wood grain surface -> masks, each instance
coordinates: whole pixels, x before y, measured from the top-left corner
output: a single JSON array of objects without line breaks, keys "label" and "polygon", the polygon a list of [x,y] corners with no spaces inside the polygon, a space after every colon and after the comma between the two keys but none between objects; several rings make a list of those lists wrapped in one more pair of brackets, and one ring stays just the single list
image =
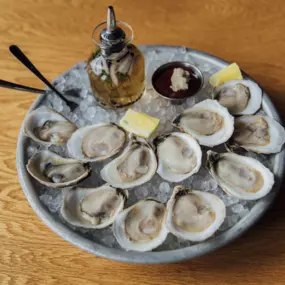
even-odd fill
[{"label": "wood grain surface", "polygon": [[[0,78],[7,80],[42,88],[42,84],[8,53],[9,44],[18,44],[33,60],[39,68],[49,79],[53,79],[77,62],[86,59],[92,49],[91,32],[94,26],[105,19],[107,5],[114,4],[118,19],[126,21],[135,29],[135,44],[156,44],[183,45],[214,54],[229,61],[235,61],[267,90],[285,120],[285,2],[281,0],[206,0],[202,1],[180,0],[173,1],[161,0],[108,0],[0,0]],[[120,263],[98,258],[75,247],[63,240],[49,229],[35,214],[26,200],[18,182],[15,160],[16,143],[20,127],[25,114],[34,100],[36,95],[8,90],[0,89],[0,285],[22,284],[26,285],[39,284],[51,285],[62,284],[161,284],[169,285],[186,284],[202,285],[245,284],[272,285],[285,284],[285,203],[284,186],[273,207],[256,226],[230,245],[213,253],[184,263],[164,265],[137,265]]]}]

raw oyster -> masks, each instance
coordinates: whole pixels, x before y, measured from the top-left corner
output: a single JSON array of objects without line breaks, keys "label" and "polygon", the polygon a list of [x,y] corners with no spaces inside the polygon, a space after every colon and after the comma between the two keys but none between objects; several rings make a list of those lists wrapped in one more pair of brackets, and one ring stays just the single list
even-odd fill
[{"label": "raw oyster", "polygon": [[114,123],[102,123],[99,124],[88,126],[81,128],[74,132],[67,144],[67,146],[70,156],[78,160],[88,162],[101,161],[106,159],[114,155],[120,151],[123,147],[126,139],[125,131]]},{"label": "raw oyster", "polygon": [[164,179],[171,182],[179,182],[189,177],[195,173],[199,171],[201,165],[202,155],[201,149],[199,145],[196,140],[189,135],[184,133],[174,132],[173,133],[162,135],[158,137],[154,140],[154,144],[156,147],[156,152],[158,159],[158,166],[157,173]]},{"label": "raw oyster", "polygon": [[84,188],[78,187],[66,190],[62,207],[61,208],[61,214],[64,219],[72,225],[74,226],[91,229],[102,229],[112,224],[119,213],[123,210],[125,201],[127,198],[127,190],[116,189],[106,184],[97,188]]},{"label": "raw oyster", "polygon": [[228,194],[244,200],[255,200],[263,197],[269,193],[274,184],[274,176],[271,171],[258,161],[252,158],[239,155],[232,153],[217,153],[210,150],[207,153],[208,156],[207,161],[207,167],[213,177],[224,191]]},{"label": "raw oyster", "polygon": [[173,125],[178,128],[182,131],[189,134],[198,140],[199,144],[207,146],[213,146],[218,145],[227,141],[231,137],[234,130],[234,119],[229,113],[227,109],[219,104],[216,100],[207,99],[197,104],[192,107],[185,110],[178,116],[173,120]]},{"label": "raw oyster", "polygon": [[49,187],[56,188],[64,187],[76,184],[81,180],[87,177],[91,169],[90,169],[89,165],[85,164],[73,159],[68,158],[64,158],[53,152],[46,150],[44,150],[34,154],[31,158],[30,158],[26,167],[31,176],[41,183]]},{"label": "raw oyster", "polygon": [[101,171],[101,175],[102,179],[114,187],[123,188],[131,188],[142,184],[148,181],[152,178],[156,171],[157,167],[157,162],[155,154],[153,150],[149,144],[145,140],[138,138],[134,136],[130,136],[130,141],[128,145],[121,155],[106,165]]},{"label": "raw oyster", "polygon": [[69,121],[63,116],[52,109],[45,107],[41,107],[28,114],[24,121],[24,131],[25,135],[29,137],[35,141],[47,145],[64,145],[71,136],[77,127]]},{"label": "raw oyster", "polygon": [[149,197],[148,199],[140,201],[134,205],[126,209],[118,215],[114,223],[113,228],[114,235],[121,246],[122,247],[127,250],[133,250],[142,252],[145,251],[149,251],[157,247],[163,243],[167,236],[168,232],[164,224],[165,206],[159,202]]},{"label": "raw oyster", "polygon": [[233,136],[227,144],[227,147],[231,150],[237,147],[241,147],[249,151],[254,151],[254,152],[267,154],[280,152],[285,141],[285,132],[284,127],[272,118],[265,116],[261,116],[258,115],[254,116],[245,116],[239,117],[235,119],[235,128]]},{"label": "raw oyster", "polygon": [[238,115],[245,115],[254,114],[260,108],[262,100],[262,91],[260,87],[255,83],[249,80],[232,80],[214,89],[213,94],[213,98],[217,100],[222,105],[227,108],[231,114]]},{"label": "raw oyster", "polygon": [[165,220],[166,226],[170,232],[180,238],[192,241],[202,241],[212,236],[217,231],[224,221],[226,213],[224,202],[218,196],[205,192],[187,189],[183,186],[176,186],[170,199],[167,204],[167,212]]}]

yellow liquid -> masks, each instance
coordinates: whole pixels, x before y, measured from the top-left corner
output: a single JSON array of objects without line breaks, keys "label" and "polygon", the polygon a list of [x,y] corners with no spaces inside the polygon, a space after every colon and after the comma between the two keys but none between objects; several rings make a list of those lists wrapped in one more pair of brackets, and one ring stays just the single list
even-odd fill
[{"label": "yellow liquid", "polygon": [[[145,71],[144,56],[134,45],[130,44],[128,47],[129,51],[134,54],[133,57],[133,64],[132,71],[130,75],[126,75],[120,76],[120,74],[117,74],[118,82],[117,86],[113,83],[111,79],[103,80],[101,76],[97,76],[93,71],[89,63],[95,58],[92,54],[87,63],[87,70],[89,75],[91,87],[94,95],[98,102],[102,105],[106,107],[113,108],[117,108],[126,106],[131,104],[138,100],[141,96],[144,90],[145,86]],[[95,57],[99,55],[98,52]]]}]

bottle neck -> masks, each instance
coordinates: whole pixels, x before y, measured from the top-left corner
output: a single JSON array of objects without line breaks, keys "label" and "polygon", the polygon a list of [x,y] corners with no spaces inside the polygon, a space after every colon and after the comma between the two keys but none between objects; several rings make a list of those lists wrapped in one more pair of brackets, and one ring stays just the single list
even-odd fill
[{"label": "bottle neck", "polygon": [[125,56],[128,51],[128,49],[126,45],[125,44],[118,48],[113,49],[112,47],[110,48],[102,48],[101,50],[103,57],[104,57],[109,60],[118,60],[123,57]]}]

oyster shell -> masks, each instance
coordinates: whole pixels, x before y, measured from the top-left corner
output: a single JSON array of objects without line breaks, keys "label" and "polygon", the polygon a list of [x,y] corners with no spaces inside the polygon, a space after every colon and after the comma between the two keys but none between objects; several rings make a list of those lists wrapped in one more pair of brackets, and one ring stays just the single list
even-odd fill
[{"label": "oyster shell", "polygon": [[234,130],[234,119],[229,113],[227,109],[219,104],[216,100],[208,99],[196,104],[192,107],[185,110],[178,116],[173,120],[173,125],[178,128],[182,131],[189,134],[198,140],[199,144],[207,146],[213,146],[218,145],[227,141],[231,136]]},{"label": "oyster shell", "polygon": [[35,141],[47,145],[64,145],[74,132],[77,128],[74,124],[69,121],[63,116],[52,109],[45,107],[41,107],[28,114],[24,121],[24,131],[25,135],[29,137]]},{"label": "oyster shell", "polygon": [[207,161],[207,167],[213,177],[222,189],[228,194],[244,200],[254,200],[262,198],[270,192],[274,184],[274,176],[268,168],[258,161],[252,158],[239,155],[232,153],[217,153],[210,150],[207,153],[208,156]]},{"label": "oyster shell", "polygon": [[126,250],[133,250],[142,252],[151,250],[157,247],[163,243],[167,236],[168,232],[164,224],[165,206],[159,202],[151,198],[149,198],[138,202],[138,203],[126,209],[117,216],[113,226],[113,233],[118,243]]},{"label": "oyster shell", "polygon": [[260,108],[262,100],[262,91],[260,87],[255,83],[249,80],[232,80],[214,89],[213,94],[213,98],[217,100],[222,105],[227,108],[231,114],[238,115],[245,115],[254,114]]},{"label": "oyster shell", "polygon": [[53,152],[46,150],[44,150],[34,154],[29,160],[26,167],[29,174],[42,184],[54,188],[59,188],[68,186],[73,185],[77,183],[81,180],[87,177],[91,169],[90,169],[89,165],[85,164],[73,159],[68,158],[64,158]]},{"label": "oyster shell", "polygon": [[192,241],[202,241],[210,237],[217,231],[224,221],[226,214],[225,206],[222,200],[215,195],[205,192],[187,189],[183,186],[176,186],[170,199],[167,204],[167,212],[165,220],[166,226],[171,233],[178,237]]},{"label": "oyster shell", "polygon": [[231,150],[237,147],[241,147],[249,151],[254,151],[254,152],[267,154],[280,152],[285,141],[285,132],[284,127],[272,118],[266,116],[262,116],[257,115],[253,116],[242,116],[235,119],[235,128],[234,133],[231,139],[227,144],[228,148]]},{"label": "oyster shell", "polygon": [[73,134],[69,140],[67,146],[70,156],[78,160],[86,162],[90,162],[101,161],[106,159],[114,155],[120,151],[123,147],[126,139],[125,131],[114,123],[101,123],[95,125],[87,126],[79,129],[75,132]]},{"label": "oyster shell", "polygon": [[130,137],[130,142],[121,155],[106,165],[104,167],[100,172],[102,179],[114,187],[123,188],[131,188],[143,184],[151,179],[155,173],[157,168],[157,162],[155,154],[153,150],[149,144],[145,140],[132,136]]},{"label": "oyster shell", "polygon": [[102,229],[112,224],[119,213],[123,210],[125,201],[127,198],[127,190],[116,189],[106,184],[97,188],[84,188],[78,187],[66,190],[64,197],[63,204],[61,208],[61,214],[63,218],[73,226],[91,229]]},{"label": "oyster shell", "polygon": [[164,179],[171,182],[179,182],[189,177],[195,173],[199,171],[201,165],[202,155],[201,149],[199,145],[196,140],[189,135],[184,133],[175,132],[168,134],[159,136],[154,140],[154,144],[156,147],[156,152],[158,159],[158,164],[157,173]]}]

